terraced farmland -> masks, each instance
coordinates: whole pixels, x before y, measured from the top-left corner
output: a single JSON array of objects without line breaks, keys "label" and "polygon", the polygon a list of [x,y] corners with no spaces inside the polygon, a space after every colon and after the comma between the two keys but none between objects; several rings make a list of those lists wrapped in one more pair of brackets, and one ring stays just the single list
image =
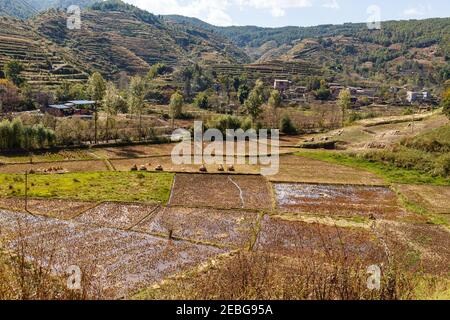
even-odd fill
[{"label": "terraced farmland", "polygon": [[249,78],[255,80],[260,78],[272,81],[277,78],[282,79],[289,79],[295,76],[310,76],[317,75],[319,71],[318,67],[312,64],[304,62],[295,62],[272,61],[265,63],[241,65],[229,64],[216,64],[211,67],[219,74],[223,74],[235,76],[239,76],[243,74],[247,74]]},{"label": "terraced farmland", "polygon": [[322,214],[326,215],[350,217],[376,217],[385,219],[405,216],[406,212],[400,208],[397,199],[397,195],[390,189],[383,187],[374,187],[339,185],[290,184],[289,184],[274,184],[275,195],[277,200],[277,210],[281,212],[306,213]]},{"label": "terraced farmland", "polygon": [[32,26],[26,22],[7,17],[0,17],[0,69],[7,62],[11,60],[16,60],[22,63],[25,69],[21,76],[31,85],[35,87],[43,86],[48,87],[53,87],[60,84],[63,80],[70,82],[84,82],[87,78],[87,73],[83,71],[80,67],[75,65],[64,58],[61,50],[53,44],[35,32]]},{"label": "terraced farmland", "polygon": [[[63,276],[68,266],[83,266],[95,264],[96,268],[94,276],[100,283],[106,298],[117,298],[126,296],[153,283],[160,281],[169,275],[185,270],[226,251],[215,247],[198,245],[181,241],[171,241],[144,234],[133,232],[120,231],[116,229],[98,228],[82,224],[38,217],[34,217],[30,215],[0,210],[0,225],[4,236],[10,240],[9,248],[13,249],[17,246],[25,244],[26,254],[31,256],[42,264],[51,262],[53,270]],[[25,238],[17,236],[19,232],[28,234]],[[39,257],[31,254],[41,252]]]}]

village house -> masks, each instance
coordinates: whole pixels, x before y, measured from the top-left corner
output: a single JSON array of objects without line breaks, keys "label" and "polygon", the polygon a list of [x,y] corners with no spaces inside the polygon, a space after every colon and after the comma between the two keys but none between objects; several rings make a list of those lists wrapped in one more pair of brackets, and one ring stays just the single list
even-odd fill
[{"label": "village house", "polygon": [[55,104],[49,105],[42,110],[43,113],[47,113],[52,115],[56,117],[72,117],[74,116],[82,118],[92,118],[93,112],[93,106],[95,103],[95,101],[83,100],[75,100],[73,101],[69,101],[63,104]]},{"label": "village house", "polygon": [[290,81],[288,80],[275,79],[274,82],[274,89],[275,89],[283,93],[284,92],[288,90],[290,85]]},{"label": "village house", "polygon": [[430,97],[428,92],[427,91],[417,92],[412,91],[408,91],[407,93],[407,97],[406,98],[409,103],[419,102],[423,102],[428,101]]}]

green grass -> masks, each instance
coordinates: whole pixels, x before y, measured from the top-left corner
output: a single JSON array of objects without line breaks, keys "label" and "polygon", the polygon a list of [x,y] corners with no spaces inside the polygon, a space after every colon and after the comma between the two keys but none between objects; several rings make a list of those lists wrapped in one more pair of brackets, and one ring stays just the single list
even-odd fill
[{"label": "green grass", "polygon": [[444,185],[450,185],[450,179],[432,175],[415,170],[410,170],[397,167],[393,165],[370,161],[355,156],[340,152],[330,151],[301,151],[296,153],[296,155],[337,164],[339,164],[355,168],[367,170],[385,179],[388,183],[411,184],[421,184]]},{"label": "green grass", "polygon": [[[44,198],[61,198],[85,201],[134,201],[167,203],[170,196],[171,187],[174,175],[170,173],[128,172],[97,172],[93,173],[72,173],[57,175],[29,175],[28,187],[29,187],[28,195],[31,197]],[[25,189],[24,175],[10,174],[0,174],[0,196],[15,197],[23,197]]]}]

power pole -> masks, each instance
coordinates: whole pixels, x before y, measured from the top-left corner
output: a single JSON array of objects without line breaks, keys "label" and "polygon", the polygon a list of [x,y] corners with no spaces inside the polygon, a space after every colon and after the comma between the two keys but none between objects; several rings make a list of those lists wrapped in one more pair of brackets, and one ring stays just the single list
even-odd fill
[{"label": "power pole", "polygon": [[96,101],[94,108],[94,132],[95,130],[94,135],[94,142],[96,146],[97,143],[97,119],[98,121],[97,116],[98,118],[97,109],[97,103]]},{"label": "power pole", "polygon": [[25,171],[25,211],[28,212],[28,171]]}]

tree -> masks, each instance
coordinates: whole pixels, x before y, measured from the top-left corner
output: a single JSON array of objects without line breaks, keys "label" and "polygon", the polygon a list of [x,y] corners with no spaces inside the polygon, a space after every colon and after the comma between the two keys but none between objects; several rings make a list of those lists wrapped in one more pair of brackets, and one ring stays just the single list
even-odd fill
[{"label": "tree", "polygon": [[279,91],[277,90],[272,90],[268,101],[269,107],[271,108],[271,112],[273,116],[273,122],[271,125],[273,129],[278,123],[279,121],[278,113],[277,109],[282,106],[282,97]]},{"label": "tree", "polygon": [[97,143],[97,129],[98,113],[98,109],[104,96],[106,88],[106,82],[99,72],[94,72],[88,80],[88,88],[87,86],[88,96],[95,101],[94,112],[94,142]]},{"label": "tree", "polygon": [[239,101],[242,105],[246,101],[250,93],[250,91],[249,87],[245,84],[241,84],[239,87],[237,94]]},{"label": "tree", "polygon": [[13,111],[19,106],[21,102],[21,98],[19,94],[19,89],[10,81],[6,79],[0,79],[0,112],[8,112]]},{"label": "tree", "polygon": [[147,75],[147,78],[150,80],[155,78],[161,75],[171,72],[171,68],[166,65],[167,64],[161,63],[157,63],[152,66],[151,67]]},{"label": "tree", "polygon": [[190,97],[191,93],[191,82],[193,78],[194,72],[193,68],[187,67],[183,69],[181,73],[182,79],[184,82],[184,92],[186,97]]},{"label": "tree", "polygon": [[219,81],[221,85],[221,88],[223,92],[227,97],[227,103],[230,104],[231,83],[231,80],[229,76],[227,75],[222,75],[219,77]]},{"label": "tree", "polygon": [[209,105],[209,101],[207,93],[203,92],[199,93],[198,93],[194,100],[194,105],[199,108],[203,109],[207,109]]},{"label": "tree", "polygon": [[448,88],[444,93],[443,95],[441,104],[443,108],[443,112],[450,120],[450,88]]},{"label": "tree", "polygon": [[69,95],[72,100],[84,100],[88,98],[86,91],[86,89],[84,85],[80,83],[76,83],[76,84],[71,85],[69,89]]},{"label": "tree", "polygon": [[252,91],[251,91],[247,100],[245,101],[244,106],[245,111],[251,116],[253,123],[258,117],[262,111],[261,107],[264,102],[264,84],[261,80],[257,80],[255,86]]},{"label": "tree", "polygon": [[320,83],[320,88],[314,92],[317,98],[318,99],[324,101],[322,100],[327,100],[329,99],[331,95],[331,91],[324,80],[321,80]]},{"label": "tree", "polygon": [[143,138],[142,137],[142,116],[143,110],[145,106],[145,97],[148,88],[146,79],[139,76],[136,76],[131,79],[130,84],[128,98],[128,102],[131,112],[139,117],[139,139]]},{"label": "tree", "polygon": [[106,139],[110,140],[109,139],[109,128],[111,116],[112,117],[116,116],[120,107],[122,103],[122,98],[119,94],[118,90],[112,81],[106,84],[106,89],[105,94],[103,100],[103,109],[106,114]]},{"label": "tree", "polygon": [[342,90],[339,94],[338,100],[337,103],[340,108],[342,112],[342,125],[344,124],[346,115],[346,111],[351,107],[351,94],[350,90],[346,89],[347,90]]},{"label": "tree", "polygon": [[179,118],[182,114],[182,109],[184,101],[183,102],[183,97],[181,93],[177,91],[171,96],[170,103],[170,112],[172,120],[172,127],[174,127],[174,122],[175,118]]},{"label": "tree", "polygon": [[297,134],[297,130],[295,126],[293,124],[289,116],[288,115],[284,115],[281,121],[280,127],[280,131],[285,134],[289,135],[293,135]]},{"label": "tree", "polygon": [[5,78],[9,80],[17,86],[21,85],[23,81],[23,80],[20,76],[21,73],[24,69],[21,63],[15,60],[11,60],[4,65],[3,72],[5,76]]},{"label": "tree", "polygon": [[282,103],[282,98],[280,92],[277,90],[272,90],[269,98],[268,102],[271,107],[275,109],[280,107]]}]

